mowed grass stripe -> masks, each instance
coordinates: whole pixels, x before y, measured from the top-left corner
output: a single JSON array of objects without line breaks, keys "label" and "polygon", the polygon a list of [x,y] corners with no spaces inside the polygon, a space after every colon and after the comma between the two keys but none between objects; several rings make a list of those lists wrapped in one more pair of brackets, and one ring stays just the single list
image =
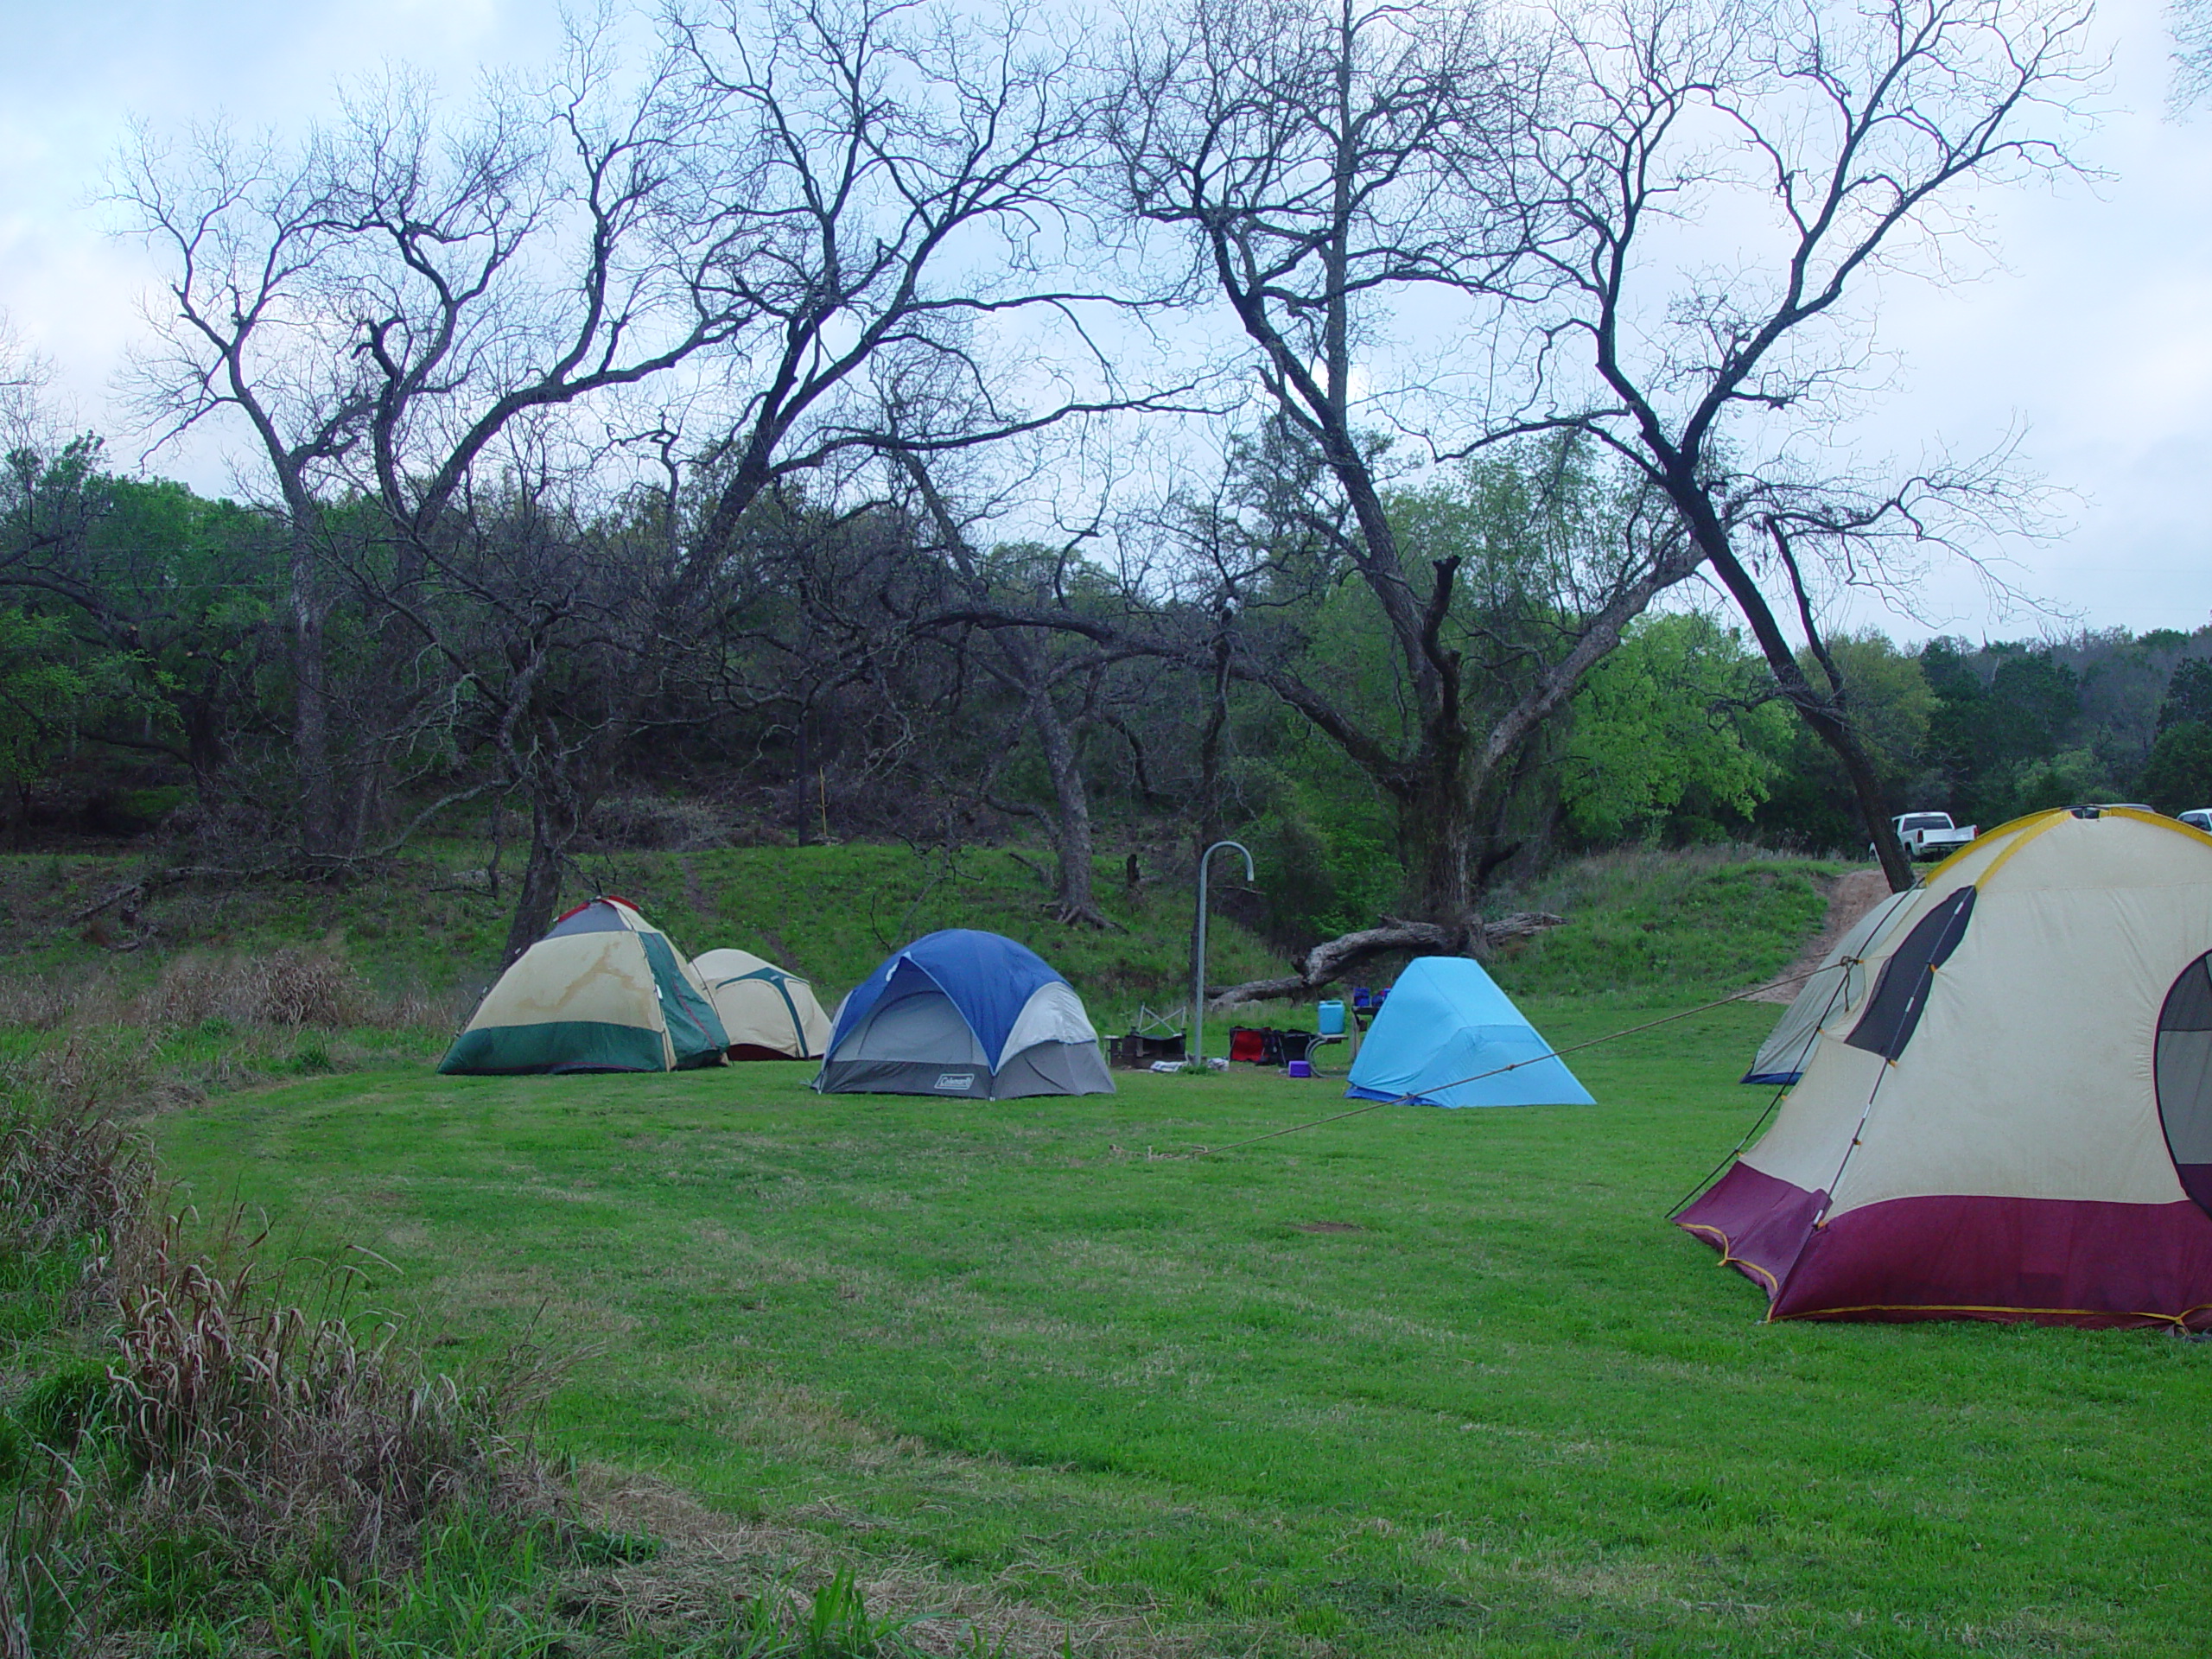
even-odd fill
[{"label": "mowed grass stripe", "polygon": [[[204,1199],[234,1191],[321,1240],[357,1240],[404,1268],[384,1289],[472,1352],[531,1330],[555,1345],[598,1344],[555,1405],[556,1440],[578,1456],[649,1469],[734,1512],[817,1528],[863,1555],[918,1554],[1067,1614],[1139,1605],[1207,1649],[1265,1653],[2193,1653],[2209,1515],[2196,1463],[2212,1412],[2212,1352],[2161,1335],[1975,1326],[1767,1326],[1758,1292],[1663,1221],[1662,1210],[1735,1141],[1765,1098],[1731,1082],[1775,1010],[1738,1006],[1573,1058],[1599,1107],[1458,1112],[1393,1108],[1217,1158],[1155,1157],[1325,1114],[1338,1088],[1246,1073],[1230,1079],[1127,1077],[1116,1098],[988,1103],[812,1096],[799,1065],[645,1078],[465,1079],[386,1071],[216,1101],[162,1122],[168,1160]],[[1530,1001],[1540,1030],[1566,1044],[1656,1011]]]}]

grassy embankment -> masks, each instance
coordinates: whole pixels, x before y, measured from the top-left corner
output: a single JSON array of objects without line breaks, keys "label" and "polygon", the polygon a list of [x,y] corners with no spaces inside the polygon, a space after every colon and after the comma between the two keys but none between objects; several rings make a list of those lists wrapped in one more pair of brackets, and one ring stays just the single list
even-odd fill
[{"label": "grassy embankment", "polygon": [[[938,927],[973,926],[1003,932],[1046,953],[1089,997],[1103,1028],[1145,1001],[1186,1000],[1190,895],[1182,887],[1146,882],[1131,891],[1112,861],[1099,863],[1100,906],[1116,926],[1104,931],[1060,927],[1044,914],[1040,861],[1006,849],[974,849],[950,858],[893,847],[854,846],[594,855],[586,871],[596,888],[630,898],[689,951],[732,945],[757,952],[811,980],[830,1004],[897,945]],[[143,907],[151,931],[143,950],[114,952],[130,931],[111,912],[82,926],[65,923],[158,860],[54,855],[0,856],[0,956],[10,976],[67,991],[77,1014],[129,1018],[125,1005],[182,956],[334,943],[373,991],[425,1029],[459,1021],[496,973],[512,906],[512,874],[496,895],[486,880],[482,845],[434,844],[395,862],[390,880],[325,889],[277,880],[220,888],[171,888]],[[1281,971],[1280,961],[1248,931],[1217,914],[1211,931],[1211,975],[1219,984]]]}]

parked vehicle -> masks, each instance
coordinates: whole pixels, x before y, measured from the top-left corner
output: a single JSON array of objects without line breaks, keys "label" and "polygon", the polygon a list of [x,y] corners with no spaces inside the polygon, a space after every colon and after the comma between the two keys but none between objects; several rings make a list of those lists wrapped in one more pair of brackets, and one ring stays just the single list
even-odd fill
[{"label": "parked vehicle", "polygon": [[2177,815],[2181,822],[2208,833],[2212,833],[2212,807],[2185,810]]},{"label": "parked vehicle", "polygon": [[1923,861],[1942,859],[1971,842],[1978,835],[1977,826],[1955,827],[1947,812],[1904,813],[1892,821],[1909,858]]}]

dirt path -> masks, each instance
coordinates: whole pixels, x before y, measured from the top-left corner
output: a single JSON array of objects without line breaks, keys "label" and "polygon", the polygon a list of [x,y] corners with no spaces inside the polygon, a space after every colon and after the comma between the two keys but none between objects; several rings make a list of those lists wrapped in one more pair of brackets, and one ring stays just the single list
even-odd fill
[{"label": "dirt path", "polygon": [[1835,879],[1828,887],[1828,911],[1821,930],[1777,979],[1751,995],[1749,1001],[1783,1004],[1793,1001],[1802,983],[1802,976],[1810,973],[1854,923],[1891,892],[1885,876],[1878,868],[1853,871]]}]

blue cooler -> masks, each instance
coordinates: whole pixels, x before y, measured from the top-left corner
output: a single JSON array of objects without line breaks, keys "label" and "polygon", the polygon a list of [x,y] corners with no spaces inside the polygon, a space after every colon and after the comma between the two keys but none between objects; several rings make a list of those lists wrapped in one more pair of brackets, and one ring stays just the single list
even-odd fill
[{"label": "blue cooler", "polygon": [[1342,1037],[1345,1032],[1345,1012],[1342,1001],[1332,1000],[1319,1002],[1317,1008],[1318,1034],[1323,1037]]}]

